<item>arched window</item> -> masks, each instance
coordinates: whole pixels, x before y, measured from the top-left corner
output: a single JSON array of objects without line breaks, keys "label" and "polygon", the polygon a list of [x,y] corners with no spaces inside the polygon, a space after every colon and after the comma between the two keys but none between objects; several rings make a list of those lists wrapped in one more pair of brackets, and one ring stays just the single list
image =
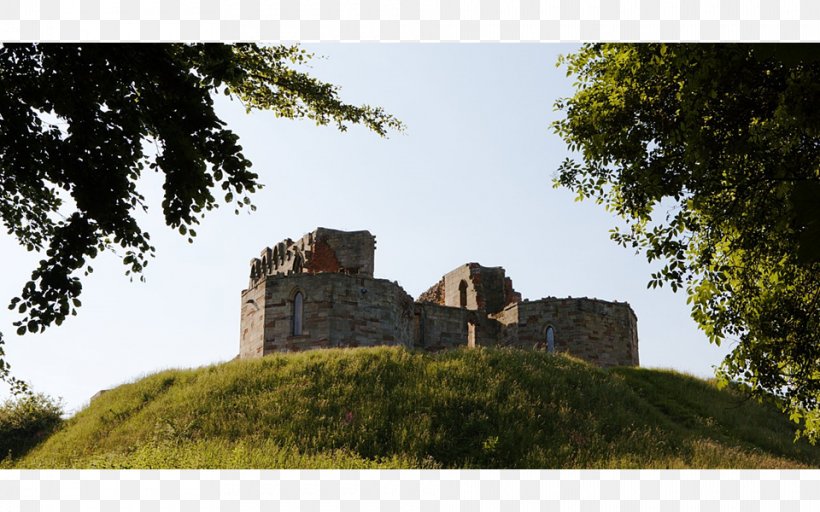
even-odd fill
[{"label": "arched window", "polygon": [[555,349],[554,344],[554,329],[552,326],[548,326],[546,330],[546,334],[547,350],[549,352],[554,352]]},{"label": "arched window", "polygon": [[303,296],[301,292],[297,292],[294,296],[293,301],[292,331],[293,336],[297,336],[302,335],[303,325]]},{"label": "arched window", "polygon": [[459,295],[460,307],[467,307],[467,284],[465,280],[461,280],[459,287]]}]

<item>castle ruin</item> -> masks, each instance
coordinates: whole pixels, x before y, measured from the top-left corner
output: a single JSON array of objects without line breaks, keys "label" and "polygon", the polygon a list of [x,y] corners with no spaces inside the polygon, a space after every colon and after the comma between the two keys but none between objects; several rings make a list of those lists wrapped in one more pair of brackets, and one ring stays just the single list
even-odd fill
[{"label": "castle ruin", "polygon": [[444,275],[441,280],[415,300],[396,282],[374,277],[375,237],[367,231],[348,232],[319,227],[296,241],[288,239],[266,249],[251,262],[249,287],[242,292],[240,358],[258,357],[273,353],[320,348],[401,345],[411,349],[438,350],[462,346],[505,346],[566,352],[604,367],[638,365],[637,317],[627,303],[585,298],[545,298],[538,300],[522,300],[502,267],[485,267],[475,263],[467,263]]}]

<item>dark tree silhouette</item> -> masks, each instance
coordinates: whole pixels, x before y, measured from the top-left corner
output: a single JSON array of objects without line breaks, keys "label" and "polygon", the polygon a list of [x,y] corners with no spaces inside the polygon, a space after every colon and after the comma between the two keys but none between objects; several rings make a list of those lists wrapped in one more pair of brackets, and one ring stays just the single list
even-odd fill
[{"label": "dark tree silhouette", "polygon": [[[347,105],[338,98],[337,88],[297,70],[311,56],[296,46],[200,44],[147,44],[113,45],[17,44],[0,46],[0,184],[0,220],[9,233],[30,251],[45,251],[45,256],[10,307],[23,316],[15,323],[18,334],[41,331],[53,324],[59,325],[80,306],[81,276],[92,271],[89,261],[102,251],[119,250],[128,274],[139,276],[154,251],[148,233],[142,230],[133,216],[134,210],[147,208],[135,182],[146,169],[165,174],[162,208],[166,223],[191,240],[204,213],[222,203],[253,208],[249,196],[260,186],[236,136],[214,112],[212,94],[222,93],[239,99],[248,110],[268,110],[283,118],[308,118],[320,125],[335,124],[341,131],[356,122],[383,136],[391,129],[401,129],[401,123],[377,107]],[[0,378],[10,381],[0,337]],[[155,142],[157,153],[152,156],[145,151],[145,141]]]}]

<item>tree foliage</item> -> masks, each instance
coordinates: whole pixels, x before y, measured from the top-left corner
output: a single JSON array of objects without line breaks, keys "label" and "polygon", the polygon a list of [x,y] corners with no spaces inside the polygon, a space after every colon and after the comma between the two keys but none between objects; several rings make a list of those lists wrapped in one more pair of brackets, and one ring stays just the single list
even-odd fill
[{"label": "tree foliage", "polygon": [[[253,208],[249,196],[261,186],[235,135],[215,113],[213,94],[224,93],[241,101],[248,110],[267,110],[287,119],[308,118],[320,125],[333,124],[342,130],[357,122],[383,136],[391,129],[401,129],[401,123],[378,107],[348,105],[339,99],[336,86],[319,81],[298,69],[311,56],[295,46],[200,44],[65,45],[61,44],[20,44],[0,46],[0,193],[0,219],[8,232],[30,251],[44,251],[44,256],[19,295],[10,304],[22,316],[15,324],[18,334],[41,331],[53,324],[59,325],[80,306],[81,276],[93,271],[89,263],[99,252],[114,250],[121,255],[127,274],[140,276],[154,250],[149,235],[138,224],[133,213],[148,208],[136,185],[142,173],[153,170],[164,174],[164,197],[161,207],[167,224],[191,240],[204,213],[222,204]],[[0,352],[0,378],[8,373]]]},{"label": "tree foliage", "polygon": [[63,407],[61,401],[40,393],[33,393],[29,392],[14,399],[8,399],[0,405],[0,461],[20,457],[44,439],[62,424]]},{"label": "tree foliage", "polygon": [[575,190],[579,199],[591,198],[625,220],[625,229],[613,228],[612,239],[624,246],[633,248],[661,266],[648,283],[653,287],[668,283],[673,290],[685,289],[694,319],[712,342],[733,341],[733,350],[718,370],[724,378],[744,382],[758,396],[774,394],[781,398],[783,407],[812,441],[820,437],[820,177],[820,49],[815,45],[591,44],[559,61],[576,78],[574,95],[555,104],[566,116],[554,124],[554,129],[578,156],[561,164],[554,184]]}]

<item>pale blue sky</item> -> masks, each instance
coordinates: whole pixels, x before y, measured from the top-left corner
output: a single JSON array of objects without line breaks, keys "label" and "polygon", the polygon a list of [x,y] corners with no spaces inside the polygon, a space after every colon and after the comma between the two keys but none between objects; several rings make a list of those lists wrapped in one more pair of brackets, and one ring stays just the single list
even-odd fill
[{"label": "pale blue sky", "polygon": [[[574,45],[536,44],[325,44],[304,46],[325,58],[313,60],[312,74],[341,86],[341,96],[348,102],[380,105],[407,124],[406,132],[383,139],[357,126],[342,134],[333,128],[275,118],[268,113],[245,114],[240,103],[217,99],[222,118],[236,131],[265,188],[254,196],[257,212],[235,216],[230,208],[208,214],[193,245],[163,225],[160,209],[161,176],[147,175],[142,186],[153,208],[144,219],[158,252],[146,271],[147,283],[129,282],[116,256],[103,254],[93,265],[96,271],[85,280],[80,315],[40,335],[15,336],[11,323],[16,317],[4,307],[0,311],[0,329],[6,337],[8,358],[16,375],[31,382],[36,390],[63,397],[70,411],[82,406],[93,393],[165,368],[191,367],[232,359],[238,352],[240,292],[247,285],[248,263],[264,247],[287,237],[294,239],[319,226],[341,229],[369,229],[377,238],[375,275],[399,282],[414,298],[459,264],[472,261],[488,266],[503,266],[524,298],[584,296],[629,302],[637,314],[641,366],[673,368],[708,378],[730,347],[711,347],[689,316],[684,293],[645,288],[652,267],[640,256],[611,242],[607,231],[619,221],[591,202],[575,203],[571,192],[552,188],[551,178],[568,151],[550,127],[555,99],[571,94],[571,79],[555,65],[557,54],[573,51]],[[0,275],[0,302],[4,305],[18,293],[40,256],[24,251],[5,232],[0,237],[3,271]]]}]

